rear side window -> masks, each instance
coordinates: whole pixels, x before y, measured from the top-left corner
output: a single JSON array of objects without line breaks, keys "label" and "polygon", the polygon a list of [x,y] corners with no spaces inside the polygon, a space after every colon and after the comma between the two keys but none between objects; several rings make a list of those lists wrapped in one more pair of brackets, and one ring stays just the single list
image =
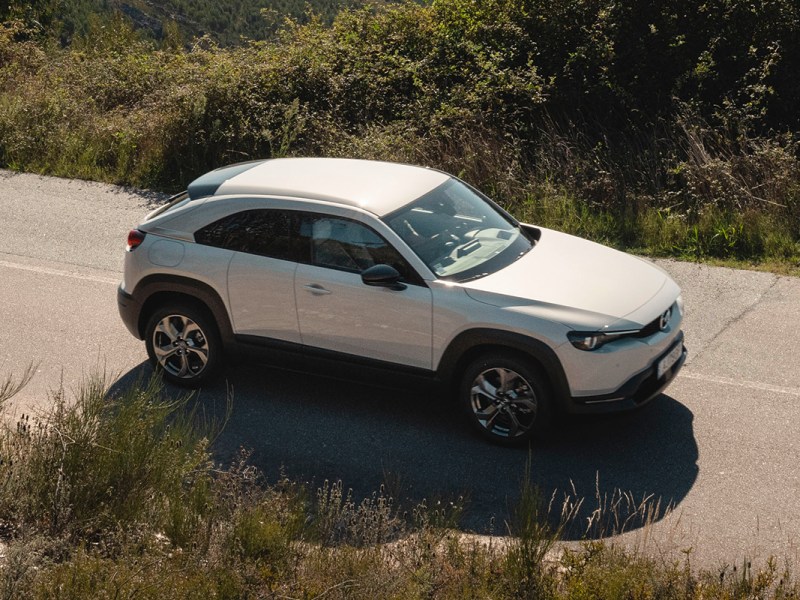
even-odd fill
[{"label": "rear side window", "polygon": [[249,210],[230,215],[210,224],[195,232],[195,241],[200,244],[251,254],[286,260],[296,260],[296,237],[291,235],[293,219],[292,212],[277,210]]}]

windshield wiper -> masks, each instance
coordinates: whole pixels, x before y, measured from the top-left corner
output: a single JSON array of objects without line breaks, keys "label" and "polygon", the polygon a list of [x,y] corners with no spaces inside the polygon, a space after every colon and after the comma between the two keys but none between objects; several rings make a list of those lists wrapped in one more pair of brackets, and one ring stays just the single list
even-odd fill
[{"label": "windshield wiper", "polygon": [[479,279],[488,275],[490,273],[486,272],[483,272],[472,276],[461,279],[457,279],[458,284],[459,283],[464,283]]}]

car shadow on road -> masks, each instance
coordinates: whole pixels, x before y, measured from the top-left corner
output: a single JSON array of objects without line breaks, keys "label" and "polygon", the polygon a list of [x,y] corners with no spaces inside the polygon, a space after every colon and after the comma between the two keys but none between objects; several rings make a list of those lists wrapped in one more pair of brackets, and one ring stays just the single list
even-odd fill
[{"label": "car shadow on road", "polygon": [[[251,461],[264,472],[268,481],[275,481],[283,473],[314,488],[327,479],[353,489],[355,498],[368,496],[382,485],[398,504],[410,505],[422,501],[453,501],[463,497],[465,508],[461,523],[465,530],[503,534],[517,504],[526,474],[547,501],[553,498],[553,515],[558,514],[565,498],[573,502],[584,498],[565,537],[577,539],[608,534],[623,527],[627,531],[640,527],[648,520],[659,520],[668,506],[678,506],[696,481],[698,451],[693,431],[693,415],[683,404],[664,394],[640,410],[620,415],[562,420],[555,425],[550,439],[527,448],[504,448],[487,443],[471,432],[453,403],[425,393],[384,389],[268,368],[247,366],[228,370],[227,379],[199,391],[193,399],[209,418],[224,419],[228,393],[232,393],[233,411],[213,447],[217,461],[228,463],[242,447],[252,451]],[[150,375],[151,369],[145,362],[118,379],[111,392]],[[602,519],[597,519],[597,507],[605,507]],[[169,387],[174,394],[183,390]]]}]

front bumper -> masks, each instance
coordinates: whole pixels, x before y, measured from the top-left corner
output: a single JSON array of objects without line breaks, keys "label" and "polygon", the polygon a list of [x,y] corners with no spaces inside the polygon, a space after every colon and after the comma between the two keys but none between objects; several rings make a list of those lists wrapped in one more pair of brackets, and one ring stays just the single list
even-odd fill
[{"label": "front bumper", "polygon": [[[681,331],[674,342],[667,351],[662,354],[644,371],[634,376],[612,393],[595,396],[570,397],[567,408],[568,412],[576,414],[591,414],[630,410],[642,406],[660,394],[675,378],[685,362],[687,355],[687,350],[683,344],[684,335]],[[657,377],[657,363],[672,350],[678,344],[681,348],[680,356],[673,366],[667,370],[661,378]]]},{"label": "front bumper", "polygon": [[138,339],[142,339],[139,329],[139,318],[141,311],[141,305],[134,297],[123,290],[122,285],[117,288],[117,300],[119,313],[123,322],[128,330]]}]

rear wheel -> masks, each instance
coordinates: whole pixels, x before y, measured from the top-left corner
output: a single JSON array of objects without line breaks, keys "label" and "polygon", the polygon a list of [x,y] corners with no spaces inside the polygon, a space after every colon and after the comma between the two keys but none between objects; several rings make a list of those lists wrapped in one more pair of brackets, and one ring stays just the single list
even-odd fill
[{"label": "rear wheel", "polygon": [[551,413],[549,392],[544,378],[537,367],[512,354],[498,353],[488,353],[470,364],[465,371],[460,390],[460,400],[470,422],[476,430],[491,441],[505,445],[517,445],[542,435],[550,424]]},{"label": "rear wheel", "polygon": [[149,358],[156,368],[162,371],[166,381],[185,387],[198,387],[215,375],[221,363],[222,351],[221,341],[216,326],[203,309],[190,304],[175,304],[158,309],[149,319],[145,332],[146,346]]}]

